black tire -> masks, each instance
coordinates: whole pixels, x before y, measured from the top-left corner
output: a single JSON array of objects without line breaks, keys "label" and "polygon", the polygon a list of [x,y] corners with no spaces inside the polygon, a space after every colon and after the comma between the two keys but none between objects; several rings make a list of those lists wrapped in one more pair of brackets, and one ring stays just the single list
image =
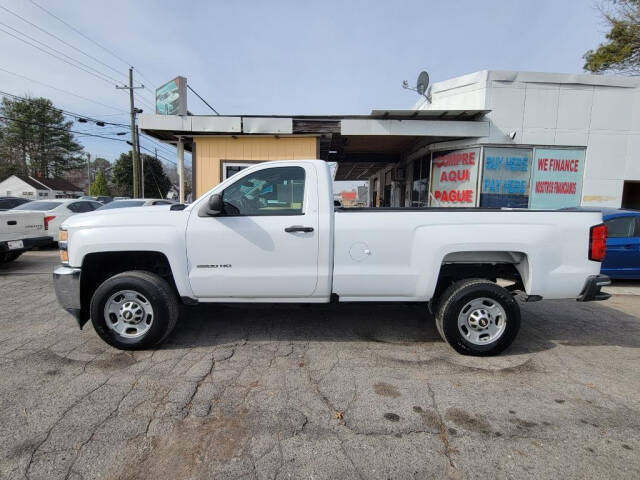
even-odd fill
[{"label": "black tire", "polygon": [[[175,326],[179,315],[178,299],[172,287],[161,276],[145,271],[130,271],[115,275],[102,283],[93,294],[90,307],[91,320],[96,333],[106,342],[113,347],[123,350],[139,350],[151,348],[158,345],[166,339]],[[120,290],[132,290],[141,294],[147,298],[153,309],[153,321],[147,331],[138,338],[127,338],[108,326],[104,311],[105,305],[109,298]]]},{"label": "black tire", "polygon": [[[519,306],[511,293],[505,289],[490,281],[483,279],[469,279],[454,283],[443,293],[438,303],[435,320],[438,331],[443,339],[458,352],[465,355],[482,356],[497,355],[506,349],[514,340],[519,330],[521,321]],[[502,335],[492,342],[480,345],[472,343],[465,338],[458,328],[458,317],[467,303],[477,298],[484,297],[494,300],[501,306],[506,316],[506,325]]]},{"label": "black tire", "polygon": [[0,263],[8,263],[15,260],[20,257],[23,252],[6,252],[8,253],[0,254]]}]

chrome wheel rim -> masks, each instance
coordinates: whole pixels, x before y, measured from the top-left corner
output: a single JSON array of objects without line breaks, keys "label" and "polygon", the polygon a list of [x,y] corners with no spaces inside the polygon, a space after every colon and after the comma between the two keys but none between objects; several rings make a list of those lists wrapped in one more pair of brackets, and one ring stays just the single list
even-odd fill
[{"label": "chrome wheel rim", "polygon": [[109,329],[113,330],[119,335],[126,338],[136,338],[145,334],[150,328],[154,319],[154,313],[150,302],[145,296],[138,292],[131,290],[121,290],[111,295],[105,303],[104,312],[105,321]]},{"label": "chrome wheel rim", "polygon": [[499,339],[504,333],[506,329],[507,317],[505,310],[496,300],[485,297],[481,297],[467,302],[460,311],[458,318],[458,329],[465,340],[475,345],[485,345],[493,342]]}]

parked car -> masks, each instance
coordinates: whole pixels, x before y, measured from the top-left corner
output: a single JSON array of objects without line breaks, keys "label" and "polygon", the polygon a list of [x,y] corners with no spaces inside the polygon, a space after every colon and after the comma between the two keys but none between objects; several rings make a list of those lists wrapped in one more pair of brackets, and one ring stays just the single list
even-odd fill
[{"label": "parked car", "polygon": [[166,205],[174,204],[177,203],[171,200],[163,199],[130,199],[128,200],[116,200],[99,208],[98,210],[103,210],[123,208],[147,206]]},{"label": "parked car", "polygon": [[130,197],[124,196],[117,196],[112,199],[114,200],[126,200],[130,199]]},{"label": "parked car", "polygon": [[82,196],[77,199],[82,200],[90,200],[100,202],[100,203],[105,204],[109,203],[114,200],[114,198],[110,196]]},{"label": "parked car", "polygon": [[602,208],[603,220],[608,229],[608,234],[606,254],[601,270],[605,274],[614,279],[640,279],[640,211],[620,209],[612,209]]},{"label": "parked car", "polygon": [[[436,325],[441,335],[458,353],[487,356],[504,350],[515,338],[520,326],[520,314],[515,292],[525,301],[570,298],[586,301],[607,299],[610,295],[599,290],[611,281],[599,272],[606,245],[606,231],[600,212],[579,212],[508,210],[478,211],[450,208],[411,210],[357,208],[333,210],[331,170],[323,160],[269,162],[253,165],[229,178],[185,208],[132,208],[119,212],[105,210],[68,219],[61,227],[61,257],[65,264],[53,272],[56,294],[63,307],[75,316],[80,327],[90,319],[100,338],[119,349],[151,348],[166,339],[178,320],[179,305],[215,302],[257,302],[302,303],[402,301],[423,302],[435,311]],[[496,278],[511,280],[509,287],[497,285]]]},{"label": "parked car", "polygon": [[9,210],[15,207],[31,201],[32,200],[19,197],[4,196],[0,198],[0,211],[4,211]]},{"label": "parked car", "polygon": [[24,252],[37,247],[46,245],[52,242],[51,237],[47,235],[45,228],[44,215],[42,212],[24,212],[13,210],[0,212],[0,263],[4,263],[12,261],[18,258]]},{"label": "parked car", "polygon": [[564,210],[598,212],[602,214],[604,222],[608,229],[608,234],[605,257],[601,267],[601,272],[614,279],[640,279],[640,211],[636,210],[601,207],[572,207]]},{"label": "parked car", "polygon": [[41,200],[35,201],[15,207],[12,211],[35,211],[44,213],[44,226],[50,237],[52,242],[57,242],[59,238],[59,227],[64,221],[73,215],[80,213],[91,212],[103,206],[101,203],[91,200],[67,199],[52,199],[50,200]]}]

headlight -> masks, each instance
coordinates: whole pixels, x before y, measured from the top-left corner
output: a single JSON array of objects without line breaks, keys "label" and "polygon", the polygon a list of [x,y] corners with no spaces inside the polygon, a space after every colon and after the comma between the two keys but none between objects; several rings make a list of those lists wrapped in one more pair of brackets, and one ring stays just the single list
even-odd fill
[{"label": "headlight", "polygon": [[59,240],[58,242],[60,251],[59,251],[61,263],[68,264],[69,259],[68,256],[68,234],[67,230],[60,228],[59,235]]}]

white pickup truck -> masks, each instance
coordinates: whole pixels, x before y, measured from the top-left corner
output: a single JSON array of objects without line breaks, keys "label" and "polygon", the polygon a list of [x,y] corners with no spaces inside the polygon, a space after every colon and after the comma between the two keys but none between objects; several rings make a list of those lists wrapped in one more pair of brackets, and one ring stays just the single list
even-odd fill
[{"label": "white pickup truck", "polygon": [[157,345],[167,337],[178,320],[178,305],[211,302],[423,302],[435,315],[437,328],[444,340],[460,353],[476,355],[497,354],[512,343],[521,324],[516,295],[525,300],[574,298],[581,301],[604,300],[610,296],[599,291],[610,280],[599,272],[606,245],[606,229],[598,212],[457,209],[334,209],[331,174],[325,162],[318,160],[263,162],[232,176],[187,207],[180,205],[112,210],[74,216],[62,224],[59,243],[63,265],[54,271],[55,290],[62,306],[76,317],[81,328],[90,318],[100,338],[119,349],[143,349]]},{"label": "white pickup truck", "polygon": [[13,210],[9,210],[0,212],[0,263],[5,263],[10,262],[16,259],[23,253],[34,248],[46,245],[52,243],[52,238],[48,235],[47,226],[43,212],[29,212]]}]

